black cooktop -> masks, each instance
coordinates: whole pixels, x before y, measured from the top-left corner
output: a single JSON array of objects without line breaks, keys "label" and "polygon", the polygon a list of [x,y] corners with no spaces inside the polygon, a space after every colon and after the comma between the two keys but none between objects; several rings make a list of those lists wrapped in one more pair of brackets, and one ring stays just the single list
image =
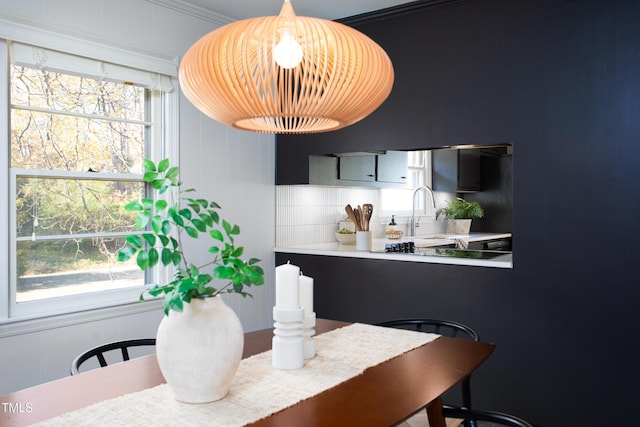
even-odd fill
[{"label": "black cooktop", "polygon": [[462,249],[434,247],[416,247],[412,244],[408,244],[397,244],[387,245],[384,251],[376,251],[380,253],[399,254],[403,254],[423,256],[435,256],[472,259],[490,259],[512,253],[508,251],[484,250]]},{"label": "black cooktop", "polygon": [[500,256],[509,254],[511,252],[503,251],[481,250],[458,249],[448,248],[416,248],[414,254],[426,256],[439,256],[460,258],[479,259],[491,259]]}]

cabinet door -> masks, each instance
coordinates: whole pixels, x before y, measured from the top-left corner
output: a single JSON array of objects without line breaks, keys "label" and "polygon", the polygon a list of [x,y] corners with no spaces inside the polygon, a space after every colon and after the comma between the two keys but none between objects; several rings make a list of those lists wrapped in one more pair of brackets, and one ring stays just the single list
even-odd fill
[{"label": "cabinet door", "polygon": [[406,183],[408,172],[408,153],[403,151],[387,151],[385,154],[377,156],[377,180],[382,182],[401,183]]},{"label": "cabinet door", "polygon": [[331,156],[323,155],[309,155],[309,184],[316,185],[333,185],[331,186],[339,185],[338,176],[338,158]]},{"label": "cabinet door", "polygon": [[371,182],[375,181],[375,155],[356,155],[352,156],[348,156],[340,157],[339,162],[339,179],[343,180],[362,181]]},{"label": "cabinet door", "polygon": [[481,189],[481,159],[479,150],[472,149],[458,150],[458,189],[462,191],[477,191]]},{"label": "cabinet door", "polygon": [[473,149],[444,149],[440,150],[433,150],[432,155],[432,178],[433,190],[437,191],[456,192],[474,192],[481,190],[481,166],[480,151]]}]

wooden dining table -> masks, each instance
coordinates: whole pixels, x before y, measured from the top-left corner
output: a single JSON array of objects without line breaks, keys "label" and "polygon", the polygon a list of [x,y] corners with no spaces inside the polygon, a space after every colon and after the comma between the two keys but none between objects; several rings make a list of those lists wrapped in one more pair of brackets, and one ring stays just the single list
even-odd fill
[{"label": "wooden dining table", "polygon": [[[305,400],[251,424],[256,427],[269,426],[286,427],[304,425],[309,426],[392,426],[401,422],[420,410],[426,409],[432,427],[445,427],[445,422],[442,413],[442,394],[473,372],[488,358],[496,346],[492,344],[445,337],[440,338],[375,366],[366,369],[363,373]],[[52,418],[109,399],[157,386],[165,382],[154,354],[153,354],[35,386],[0,397],[0,427],[23,426]],[[244,358],[272,349],[273,332],[271,328],[245,334]],[[322,319],[317,319],[316,335],[350,324],[344,322]]]}]

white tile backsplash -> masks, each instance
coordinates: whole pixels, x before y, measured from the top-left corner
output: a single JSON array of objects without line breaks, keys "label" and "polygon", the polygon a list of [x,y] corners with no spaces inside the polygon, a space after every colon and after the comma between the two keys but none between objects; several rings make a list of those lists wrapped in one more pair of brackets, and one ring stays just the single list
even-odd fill
[{"label": "white tile backsplash", "polygon": [[276,186],[276,246],[285,246],[331,242],[335,241],[334,233],[338,228],[339,221],[346,219],[345,206],[350,203],[354,207],[368,203],[374,204],[373,216],[371,220],[371,228],[375,236],[380,235],[381,231],[375,207],[378,206],[379,190],[377,189],[304,185],[294,185],[290,186]]},{"label": "white tile backsplash", "polygon": [[[408,203],[400,204],[389,200],[388,194],[384,201],[382,190],[377,188],[337,187],[306,185],[293,185],[289,186],[276,186],[276,246],[290,246],[317,243],[335,242],[334,232],[339,228],[339,222],[346,218],[345,207],[348,203],[353,207],[367,203],[374,204],[374,210],[370,225],[374,238],[382,238],[391,217],[391,211],[395,214],[398,229],[408,235],[411,212],[412,190],[397,190],[397,196]],[[436,221],[436,209],[428,206],[423,210],[415,210],[418,223],[417,234],[443,233],[446,228],[443,219]],[[445,205],[445,200],[456,195],[436,192],[436,205],[440,207]],[[386,201],[386,211],[382,209],[382,204]]]}]

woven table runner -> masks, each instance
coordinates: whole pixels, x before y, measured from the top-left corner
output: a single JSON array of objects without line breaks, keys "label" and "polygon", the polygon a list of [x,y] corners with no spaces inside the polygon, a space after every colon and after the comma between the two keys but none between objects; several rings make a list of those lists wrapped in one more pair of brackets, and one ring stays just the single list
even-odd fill
[{"label": "woven table runner", "polygon": [[360,374],[365,370],[436,339],[440,335],[355,323],[314,337],[318,354],[314,358],[306,360],[303,368],[296,370],[279,370],[272,368],[272,351],[267,351],[242,360],[228,395],[219,401],[205,404],[189,404],[175,401],[167,384],[107,400],[57,417],[37,424],[37,426],[130,426],[134,427],[165,426],[242,426],[259,420],[322,392]]}]

